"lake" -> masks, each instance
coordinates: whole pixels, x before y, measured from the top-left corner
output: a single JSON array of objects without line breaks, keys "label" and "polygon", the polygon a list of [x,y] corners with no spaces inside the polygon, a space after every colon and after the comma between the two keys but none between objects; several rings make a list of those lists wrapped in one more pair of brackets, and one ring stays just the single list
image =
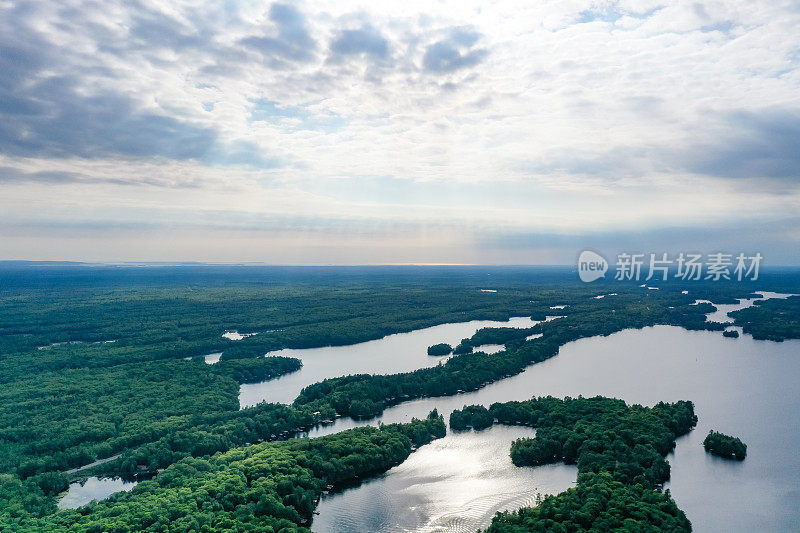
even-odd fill
[{"label": "lake", "polygon": [[74,509],[89,503],[93,500],[102,500],[117,492],[130,490],[138,483],[134,482],[125,481],[119,478],[106,478],[91,477],[81,482],[75,482],[71,483],[67,492],[58,500],[57,505],[58,509]]},{"label": "lake", "polygon": [[556,493],[574,485],[578,467],[559,464],[536,468],[516,468],[507,453],[510,442],[518,438],[535,436],[535,429],[515,426],[496,426],[480,432],[448,432],[447,436],[418,449],[407,460],[384,475],[369,481],[356,488],[323,497],[312,525],[314,531],[370,532],[385,531],[413,531],[422,532],[445,531],[475,533],[475,524],[487,522],[499,510],[534,505],[537,494]]},{"label": "lake", "polygon": [[[688,331],[678,327],[657,326],[636,330],[626,330],[610,336],[582,339],[563,346],[558,356],[532,366],[519,375],[491,384],[481,390],[450,397],[414,400],[391,408],[370,424],[408,421],[413,417],[422,418],[435,407],[445,416],[466,404],[484,404],[548,395],[559,397],[604,395],[650,406],[660,401],[693,400],[699,420],[696,430],[678,440],[676,451],[668,457],[672,467],[672,480],[666,485],[697,531],[797,531],[800,527],[800,456],[796,452],[800,436],[800,341],[757,341],[748,335],[735,339],[724,338],[720,332]],[[364,482],[360,487],[322,497],[312,529],[320,533],[352,531],[341,517],[348,515],[351,523],[374,523],[374,531],[474,531],[489,524],[495,506],[532,496],[524,486],[498,494],[489,484],[484,492],[473,486],[473,505],[463,499],[458,490],[438,490],[439,478],[427,480],[409,475],[404,463],[377,479]],[[436,455],[443,457],[440,465],[452,465],[452,469],[438,476],[447,479],[471,468],[467,459],[461,464],[448,461],[449,454],[471,457],[476,446],[507,455],[513,437],[498,431],[474,432],[472,441],[452,437],[443,454],[434,446],[426,446],[411,455],[426,454],[425,461],[437,465]],[[748,457],[741,463],[722,460],[706,453],[700,444],[711,428],[739,437],[748,445]],[[333,424],[310,431],[310,437],[331,433],[365,424],[341,418]],[[460,509],[464,520],[457,525],[439,527],[437,520],[452,509]],[[554,494],[570,486],[563,478],[555,478],[552,484]],[[389,487],[398,492],[394,498],[370,497]],[[368,497],[368,507],[352,504]],[[532,481],[537,488],[545,483]]]},{"label": "lake", "polygon": [[[352,345],[323,347],[307,349],[286,349],[269,353],[268,356],[282,356],[298,358],[303,362],[303,367],[297,371],[274,380],[259,383],[242,385],[240,391],[240,407],[244,408],[261,402],[292,403],[304,387],[324,379],[362,373],[379,374],[393,374],[434,366],[446,360],[448,356],[427,356],[427,347],[439,343],[447,343],[455,346],[464,338],[470,337],[479,329],[489,327],[506,327],[527,328],[539,323],[527,317],[515,317],[505,321],[474,321],[444,324],[404,333],[389,335],[380,339]],[[487,354],[499,351],[503,346],[486,345]],[[481,351],[485,347],[478,347],[475,351]]]}]

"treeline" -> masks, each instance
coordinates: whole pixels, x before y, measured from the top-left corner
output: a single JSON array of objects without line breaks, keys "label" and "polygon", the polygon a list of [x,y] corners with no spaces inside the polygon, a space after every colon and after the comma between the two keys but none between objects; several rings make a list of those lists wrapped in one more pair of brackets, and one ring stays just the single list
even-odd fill
[{"label": "treeline", "polygon": [[[480,328],[472,337],[462,339],[458,345],[452,350],[455,355],[461,355],[473,352],[474,349],[483,345],[492,344],[506,345],[507,347],[514,348],[519,347],[527,336],[531,335],[535,330],[535,328],[522,328],[500,327],[498,328]],[[540,317],[534,316],[533,320],[545,320],[545,316]]]},{"label": "treeline", "polygon": [[445,435],[444,421],[434,412],[425,420],[415,420],[408,424],[387,425],[380,428],[359,428],[316,439],[298,439],[239,448],[207,458],[188,458],[171,466],[150,481],[141,482],[132,490],[76,510],[63,510],[43,517],[26,511],[10,512],[16,502],[7,502],[6,509],[0,516],[0,529],[11,531],[225,531],[259,531],[308,532],[313,510],[322,492],[331,486],[335,487],[383,472],[405,460],[414,448]]},{"label": "treeline", "polygon": [[742,327],[744,332],[752,335],[755,340],[768,340],[780,342],[787,339],[800,339],[800,296],[793,296],[785,299],[771,299],[761,302],[757,302],[754,306],[729,313],[734,320],[735,325]]},{"label": "treeline", "polygon": [[495,422],[536,427],[536,437],[516,440],[511,446],[511,458],[516,466],[535,466],[560,462],[578,465],[578,486],[555,496],[548,496],[536,507],[496,515],[488,531],[494,533],[513,533],[527,531],[607,531],[623,529],[634,531],[691,531],[690,523],[667,493],[661,493],[659,488],[669,477],[670,468],[665,456],[675,447],[675,438],[691,430],[697,422],[692,402],[660,403],[651,408],[626,404],[621,400],[600,397],[559,399],[547,397],[521,402],[495,403],[490,408],[471,406],[452,412],[450,421],[451,429],[484,428]]},{"label": "treeline", "polygon": [[741,461],[746,458],[747,449],[747,445],[742,442],[739,438],[726,435],[712,430],[706,437],[703,442],[704,449],[711,454],[728,459],[735,459]]},{"label": "treeline", "polygon": [[[68,284],[51,286],[46,290],[5,290],[0,297],[0,383],[22,378],[30,373],[110,366],[127,363],[200,356],[207,353],[226,352],[222,358],[237,358],[236,352],[249,347],[257,355],[284,348],[300,348],[350,344],[443,323],[482,319],[504,320],[517,313],[530,314],[547,305],[556,293],[572,299],[585,292],[581,286],[542,290],[543,296],[531,297],[531,287],[507,289],[500,294],[484,294],[457,280],[445,285],[370,283],[343,285],[334,283],[311,286],[302,283],[277,285],[257,284],[237,285],[234,280],[229,286],[105,287],[76,289]],[[226,329],[258,334],[239,341],[233,341],[220,337]]]}]

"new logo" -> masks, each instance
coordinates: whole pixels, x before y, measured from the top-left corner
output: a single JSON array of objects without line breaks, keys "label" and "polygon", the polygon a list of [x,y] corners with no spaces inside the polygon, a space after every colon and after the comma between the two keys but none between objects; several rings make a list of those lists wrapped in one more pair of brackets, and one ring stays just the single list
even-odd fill
[{"label": "new logo", "polygon": [[602,255],[590,250],[583,250],[578,257],[578,274],[582,282],[592,282],[604,276],[608,269],[608,263]]}]

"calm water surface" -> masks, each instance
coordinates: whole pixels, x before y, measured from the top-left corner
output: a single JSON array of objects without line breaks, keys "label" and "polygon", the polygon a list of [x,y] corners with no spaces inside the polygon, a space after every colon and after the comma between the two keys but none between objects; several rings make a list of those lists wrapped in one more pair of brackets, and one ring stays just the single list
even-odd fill
[{"label": "calm water surface", "polygon": [[505,509],[534,505],[537,494],[558,493],[573,485],[577,475],[576,466],[550,465],[540,468],[517,468],[512,464],[508,452],[509,443],[518,438],[535,436],[532,428],[496,426],[481,432],[450,433],[445,437],[418,449],[404,462],[383,475],[357,487],[322,498],[312,525],[314,531],[376,532],[383,531],[415,531],[424,532],[445,531],[474,533],[477,524],[487,523],[496,512]]},{"label": "calm water surface", "polygon": [[[386,374],[405,372],[436,365],[446,360],[447,356],[427,356],[427,348],[433,344],[446,343],[456,346],[463,338],[471,337],[478,329],[489,327],[530,327],[538,323],[527,317],[516,317],[506,321],[473,321],[440,325],[404,333],[389,335],[380,339],[352,345],[301,349],[288,349],[272,352],[268,355],[293,357],[302,360],[303,366],[300,370],[274,380],[241,386],[239,400],[242,408],[254,405],[260,402],[292,403],[305,386],[329,378],[361,373]],[[487,345],[487,354],[503,348],[496,345]]]},{"label": "calm water surface", "polygon": [[67,492],[57,503],[58,509],[74,509],[89,503],[93,500],[102,500],[117,492],[130,490],[138,483],[125,481],[118,478],[103,478],[91,477],[82,482],[77,482],[71,483]]}]

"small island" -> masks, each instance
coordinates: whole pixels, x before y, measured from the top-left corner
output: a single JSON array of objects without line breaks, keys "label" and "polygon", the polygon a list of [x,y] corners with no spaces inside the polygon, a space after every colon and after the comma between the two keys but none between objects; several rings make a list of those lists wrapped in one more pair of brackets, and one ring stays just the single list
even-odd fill
[{"label": "small island", "polygon": [[735,459],[741,461],[745,459],[746,455],[747,446],[738,438],[730,436],[711,430],[703,442],[703,445],[706,451],[717,456],[728,459]]},{"label": "small island", "polygon": [[726,330],[724,331],[723,332],[723,336],[729,338],[737,338],[740,336],[739,335],[738,331],[734,330]]},{"label": "small island", "polygon": [[428,347],[427,351],[428,355],[433,356],[441,356],[448,355],[454,351],[451,345],[444,343],[440,343]]}]

